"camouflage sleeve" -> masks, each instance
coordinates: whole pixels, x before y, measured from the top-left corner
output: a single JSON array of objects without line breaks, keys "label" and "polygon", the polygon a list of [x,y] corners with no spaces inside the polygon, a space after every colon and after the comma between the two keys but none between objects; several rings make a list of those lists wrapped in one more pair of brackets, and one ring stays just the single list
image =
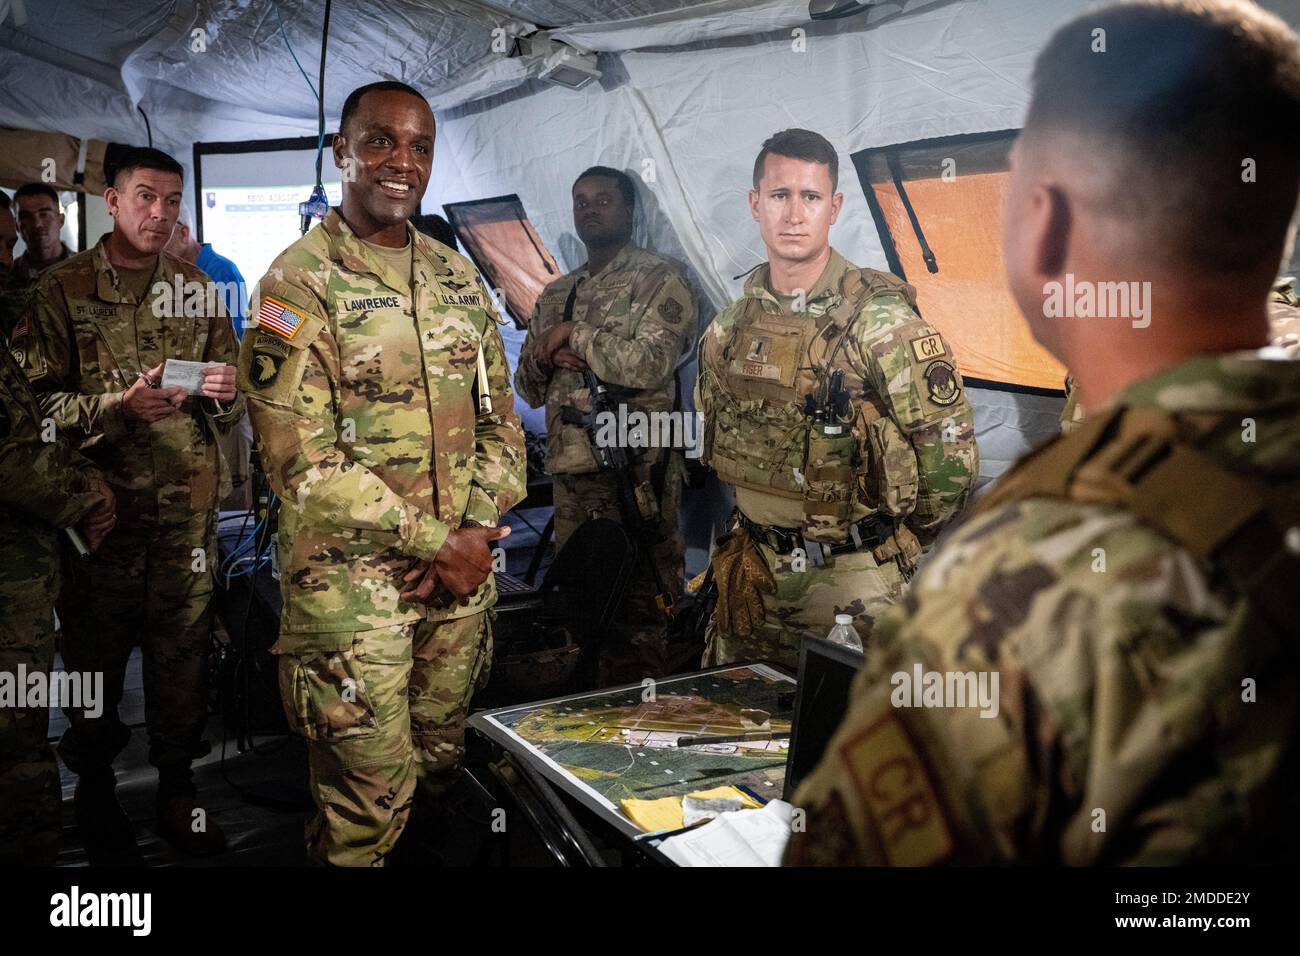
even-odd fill
[{"label": "camouflage sleeve", "polygon": [[[495,321],[496,316],[490,304],[487,308],[491,320],[481,341],[487,371],[492,403],[492,413],[476,417],[476,459],[466,518],[485,525],[496,525],[503,514],[525,497],[527,476],[526,455],[522,426],[514,410],[514,402],[504,345]],[[483,302],[491,303],[485,289],[481,289]]]},{"label": "camouflage sleeve", "polygon": [[693,297],[682,279],[673,270],[664,268],[651,272],[641,281],[644,287],[634,290],[633,301],[646,303],[640,315],[633,318],[631,339],[603,331],[592,325],[576,325],[570,337],[570,346],[604,382],[629,388],[644,389],[660,387],[671,376],[695,326],[695,307]]},{"label": "camouflage sleeve", "polygon": [[[238,362],[238,342],[224,304],[218,297],[216,314],[209,319],[209,330],[204,361],[218,362],[234,365]],[[203,399],[204,412],[222,435],[229,433],[242,418],[245,411],[245,399],[237,390],[235,398],[228,406],[211,399]]]},{"label": "camouflage sleeve", "polygon": [[552,373],[551,368],[542,364],[536,354],[536,343],[548,329],[543,326],[539,304],[534,309],[520,354],[518,366],[515,373],[514,382],[516,390],[530,407],[537,408],[544,405]]},{"label": "camouflage sleeve", "polygon": [[[786,865],[837,864],[916,866],[1005,862],[1033,846],[1045,821],[1047,780],[1060,766],[1040,711],[1034,707],[1034,692],[1013,660],[998,656],[1002,628],[1019,624],[1024,612],[1015,608],[1041,580],[992,572],[989,561],[962,560],[960,581],[946,580],[946,589],[925,588],[926,574],[953,551],[945,549],[924,571],[901,605],[878,619],[867,665],[854,681],[847,712],[814,771],[800,785],[792,801],[803,823],[793,831],[786,853]],[[961,702],[943,696],[945,687],[955,687],[960,677]]]},{"label": "camouflage sleeve", "polygon": [[804,818],[787,849],[788,863],[851,859],[863,863],[920,864],[999,862],[1035,865],[1168,865],[1196,863],[1243,848],[1252,816],[1257,840],[1285,825],[1246,809],[1277,798],[1279,743],[1294,731],[1296,708],[1292,694],[1257,702],[1245,679],[1285,669],[1282,645],[1261,643],[1258,629],[1240,625],[1242,605],[1207,583],[1206,567],[1121,511],[1038,498],[994,509],[965,524],[919,573],[901,606],[880,617],[873,636],[879,645],[853,686],[848,712],[817,766],[792,799]]},{"label": "camouflage sleeve", "polygon": [[907,524],[923,543],[930,543],[947,522],[958,514],[978,474],[979,461],[974,429],[974,415],[951,349],[938,331],[921,320],[900,296],[888,295],[873,297],[858,319],[862,333],[856,337],[862,376],[874,386],[915,453],[918,482],[915,505]]},{"label": "camouflage sleeve", "polygon": [[96,473],[89,462],[73,451],[65,441],[43,441],[40,421],[32,418],[35,402],[23,373],[6,349],[0,349],[0,424],[0,504],[30,515],[56,527],[71,527],[81,520],[101,499],[87,490],[86,478]]},{"label": "camouflage sleeve", "polygon": [[715,317],[701,337],[697,349],[697,363],[698,373],[693,393],[695,409],[702,419],[704,435],[701,463],[708,466],[711,448],[716,401],[716,392],[722,360],[721,355],[724,345],[724,336],[722,320],[725,313]]},{"label": "camouflage sleeve", "polygon": [[131,428],[123,412],[124,391],[89,394],[76,390],[80,379],[79,355],[65,304],[56,284],[42,280],[31,295],[25,312],[30,339],[22,350],[24,370],[45,412],[53,418],[60,433],[78,449],[90,440],[101,436],[110,441],[121,439]]},{"label": "camouflage sleeve", "polygon": [[289,340],[266,328],[254,326],[245,336],[239,353],[237,385],[246,398],[261,460],[271,486],[287,507],[296,508],[308,522],[330,527],[393,534],[397,548],[419,559],[432,560],[450,532],[448,525],[404,499],[369,468],[350,457],[338,431],[334,385],[340,374],[338,351],[319,300],[303,288],[281,280],[259,289],[252,305],[256,310],[263,295],[272,295],[303,312],[306,319]]}]

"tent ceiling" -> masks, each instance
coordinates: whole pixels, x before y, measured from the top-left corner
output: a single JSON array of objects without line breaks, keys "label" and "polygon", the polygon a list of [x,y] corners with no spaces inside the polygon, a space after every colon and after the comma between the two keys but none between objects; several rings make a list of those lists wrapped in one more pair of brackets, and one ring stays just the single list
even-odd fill
[{"label": "tent ceiling", "polygon": [[[135,107],[166,115],[180,105],[228,122],[227,136],[270,115],[302,133],[314,126],[316,98],[286,48],[285,36],[314,85],[325,0],[44,0],[26,4],[26,21],[20,24],[11,10],[0,25],[0,125],[49,127],[55,101],[79,97],[59,131],[108,139],[139,138],[144,129]],[[736,35],[807,18],[807,0],[607,0],[599,4],[566,0],[371,0],[363,4],[333,3],[325,97],[327,115],[336,115],[348,90],[375,79],[397,79],[421,89],[439,110],[513,88],[538,73],[538,62],[493,51],[494,30],[504,29],[509,37],[547,29],[559,39],[604,51],[654,44],[670,45],[709,36]],[[162,122],[153,133],[161,143],[185,143],[187,130]],[[199,28],[205,50],[194,49]]]}]

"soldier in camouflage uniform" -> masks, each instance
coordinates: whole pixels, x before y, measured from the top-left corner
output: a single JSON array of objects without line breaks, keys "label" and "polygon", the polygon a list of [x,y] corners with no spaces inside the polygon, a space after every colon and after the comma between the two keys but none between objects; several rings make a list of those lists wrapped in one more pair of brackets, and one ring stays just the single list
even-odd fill
[{"label": "soldier in camouflage uniform", "polygon": [[[837,614],[848,614],[865,642],[879,613],[900,599],[923,547],[960,509],[979,468],[972,414],[952,352],[940,333],[917,316],[913,288],[887,274],[854,266],[829,247],[828,234],[843,198],[835,192],[837,163],[832,144],[813,132],[791,129],[768,139],[756,162],[751,207],[769,252],[769,261],[751,274],[742,296],[715,319],[701,340],[697,406],[705,417],[705,462],[736,489],[739,526],[716,547],[712,563],[720,597],[708,631],[705,665],[763,658],[795,666],[802,635],[827,636]],[[842,378],[843,397],[836,402],[829,387]]]},{"label": "soldier in camouflage uniform", "polygon": [[[185,852],[202,855],[221,852],[225,842],[215,821],[194,813],[196,796],[189,764],[203,752],[206,721],[205,663],[211,639],[216,505],[230,487],[216,439],[243,415],[243,402],[234,389],[236,341],[218,298],[206,295],[207,277],[197,268],[162,252],[178,214],[182,185],[180,165],[159,150],[139,149],[126,155],[106,196],[116,227],[94,247],[45,272],[33,290],[10,343],[46,413],[74,446],[104,471],[118,498],[119,527],[103,549],[78,567],[59,605],[65,663],[69,670],[103,672],[107,699],[101,717],[69,709],[70,727],[60,744],[60,756],[78,776],[76,815],[93,858],[133,857],[135,846],[130,824],[115,801],[112,763],[131,733],[116,713],[132,646],[141,645],[150,761],[159,769],[158,818],[162,833]],[[156,387],[166,359],[216,363],[203,372],[201,395]]]},{"label": "soldier in camouflage uniform", "polygon": [[[45,271],[70,257],[73,253],[61,240],[60,235],[65,219],[56,189],[45,183],[35,182],[23,185],[15,191],[13,202],[15,215],[26,246],[23,255],[14,260],[4,280],[4,289],[20,303]],[[11,329],[4,317],[0,317],[0,336],[9,336]],[[6,319],[16,321],[20,312],[14,309]]]},{"label": "soldier in camouflage uniform", "polygon": [[283,607],[277,653],[283,704],[293,730],[307,740],[312,792],[319,811],[307,827],[307,850],[314,863],[382,866],[406,824],[417,792],[435,797],[462,757],[464,717],[473,691],[486,680],[492,653],[488,611],[496,600],[489,546],[509,529],[492,527],[525,492],[525,452],[496,315],[487,291],[466,258],[419,233],[407,223],[427,185],[434,145],[434,116],[417,90],[388,81],[361,88],[348,97],[334,144],[335,163],[345,170],[342,205],[274,261],[255,292],[250,314],[258,319],[241,346],[239,381],[247,396],[258,448],[270,482],[281,501],[278,541]]},{"label": "soldier in camouflage uniform", "polygon": [[[590,413],[590,399],[582,372],[590,368],[627,415],[681,412],[675,367],[696,327],[694,299],[679,272],[669,261],[631,243],[635,188],[629,176],[610,167],[591,167],[573,185],[575,228],[587,248],[588,262],[544,288],[531,321],[514,380],[518,392],[533,408],[545,404],[547,415],[547,472],[553,475],[556,546],[561,549],[578,526],[594,517],[624,522],[616,475],[600,470],[583,425],[561,420],[564,406]],[[639,555],[621,610],[621,626],[601,646],[598,681],[603,685],[632,682],[665,675],[668,613],[660,605],[661,585],[672,603],[680,596],[684,549],[678,518],[685,459],[680,448],[651,447],[636,451],[635,483],[652,488],[650,515],[655,530],[637,542]],[[661,434],[651,426],[647,439]]]},{"label": "soldier in camouflage uniform", "polygon": [[[1069,368],[1091,412],[1082,426],[1017,463],[921,571],[902,607],[879,622],[880,652],[857,678],[847,716],[793,801],[807,816],[787,847],[787,862],[916,865],[969,862],[1129,865],[1292,862],[1299,846],[1297,766],[1300,543],[1300,364],[1271,357],[1265,303],[1300,186],[1300,41],[1279,19],[1248,4],[1136,2],[1095,11],[1061,28],[1038,57],[1029,116],[1014,152],[1002,247],[1012,290],[1037,339]],[[1083,262],[1100,281],[1150,279],[1149,328],[1119,318],[1085,322],[1044,317],[1044,289]],[[1267,184],[1240,181],[1242,154],[1271,169]],[[1148,56],[1155,48],[1168,66],[1154,87]],[[1110,37],[1105,56],[1089,50],[1096,30]],[[1162,201],[1145,208],[1131,199],[1158,191]],[[1214,81],[1203,83],[1205,62],[1216,63]],[[1206,258],[1226,266],[1209,278]]]},{"label": "soldier in camouflage uniform", "polygon": [[[97,547],[114,522],[114,496],[98,471],[63,440],[44,441],[43,416],[24,374],[7,349],[0,349],[0,676],[19,682],[22,674],[48,673],[53,669],[55,646],[53,605],[60,585],[60,530],[80,524],[89,545]],[[48,744],[49,710],[30,702],[27,707],[0,705],[0,865],[52,865],[61,831],[59,776],[54,752]],[[10,210],[0,206],[0,237],[14,225]],[[0,317],[7,319],[13,314],[11,298],[0,294]],[[0,243],[0,272],[10,264],[12,247]]]}]

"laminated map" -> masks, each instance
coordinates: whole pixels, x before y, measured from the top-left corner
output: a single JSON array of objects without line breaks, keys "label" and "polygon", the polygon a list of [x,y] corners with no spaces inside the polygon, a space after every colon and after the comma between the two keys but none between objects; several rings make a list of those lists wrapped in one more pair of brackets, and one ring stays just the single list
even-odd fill
[{"label": "laminated map", "polygon": [[789,739],[736,741],[677,747],[679,737],[699,735],[733,735],[763,731],[789,734],[795,679],[765,665],[755,664],[717,670],[497,710],[477,715],[471,721],[499,740],[504,737],[525,746],[510,749],[533,759],[544,773],[612,813],[626,826],[633,826],[618,810],[619,801],[677,796],[724,785],[746,788],[764,801],[782,796]]}]

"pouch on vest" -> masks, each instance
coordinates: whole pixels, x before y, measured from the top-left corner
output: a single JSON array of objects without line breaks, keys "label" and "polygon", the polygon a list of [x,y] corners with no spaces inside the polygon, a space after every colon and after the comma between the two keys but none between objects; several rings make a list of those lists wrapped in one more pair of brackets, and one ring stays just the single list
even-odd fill
[{"label": "pouch on vest", "polygon": [[811,540],[834,545],[847,540],[853,504],[856,440],[851,429],[845,426],[816,423],[809,429],[807,454],[804,472],[803,514],[803,534]]},{"label": "pouch on vest", "polygon": [[912,513],[916,503],[919,485],[919,473],[915,449],[890,416],[881,416],[865,424],[863,428],[868,459],[866,468],[858,473],[859,490],[863,500],[876,510],[889,514],[901,520]]}]

